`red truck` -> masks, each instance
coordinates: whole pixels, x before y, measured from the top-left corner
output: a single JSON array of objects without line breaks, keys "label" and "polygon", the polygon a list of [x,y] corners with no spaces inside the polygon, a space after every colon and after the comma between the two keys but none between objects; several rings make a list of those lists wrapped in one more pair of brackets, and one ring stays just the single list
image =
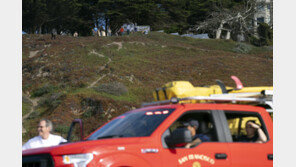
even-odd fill
[{"label": "red truck", "polygon": [[[227,166],[236,167],[268,167],[273,166],[273,121],[266,109],[262,107],[238,104],[196,103],[181,104],[171,101],[169,101],[176,104],[164,104],[144,107],[127,112],[113,119],[109,122],[96,130],[82,141],[70,143],[61,144],[57,146],[32,149],[23,151],[23,167],[41,166],[72,167],[130,167],[134,166],[149,167],[153,166],[160,167],[186,166],[195,167],[204,167],[208,166],[223,167]],[[198,133],[206,134],[210,139],[210,141],[197,144],[191,148],[177,147],[177,145],[187,141],[188,130],[182,127],[182,122],[190,118],[198,120],[199,124]],[[245,133],[244,126],[245,122],[250,119],[256,121],[261,127],[267,137],[267,142],[263,143],[241,142],[237,139]]]}]

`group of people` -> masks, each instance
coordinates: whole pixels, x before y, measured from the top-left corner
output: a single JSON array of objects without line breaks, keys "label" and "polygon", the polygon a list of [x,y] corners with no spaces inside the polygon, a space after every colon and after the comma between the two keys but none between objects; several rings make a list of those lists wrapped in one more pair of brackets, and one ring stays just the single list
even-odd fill
[{"label": "group of people", "polygon": [[[51,35],[51,39],[53,40],[57,38],[56,37],[58,34],[56,29],[52,29]],[[78,37],[78,33],[76,30],[73,34],[73,37]],[[61,30],[60,35],[66,35],[66,33],[62,31]]]},{"label": "group of people", "polygon": [[95,26],[92,30],[93,35],[96,36],[111,36],[111,30],[109,26],[107,31],[105,31],[105,30],[102,26],[98,28]]},{"label": "group of people", "polygon": [[[254,122],[256,121],[250,120],[246,122],[246,135],[243,135],[238,138],[238,142],[250,142],[263,143],[267,141],[267,138],[264,132],[259,125]],[[199,127],[199,123],[198,121],[193,119],[190,119],[183,123],[183,125],[190,131],[192,138],[192,142],[186,144],[185,147],[186,148],[190,148],[202,142],[205,142],[210,141],[209,135],[208,137],[207,135],[200,133],[201,134],[197,134],[197,131]]]},{"label": "group of people", "polygon": [[[47,119],[41,119],[39,123],[37,128],[39,135],[29,140],[22,146],[22,150],[23,150],[42,147],[46,147],[59,145],[60,143],[67,142],[63,137],[56,135],[50,133],[53,131],[53,125],[51,121]],[[242,135],[244,136],[239,137],[238,141],[241,142],[250,142],[263,143],[267,141],[267,138],[264,132],[260,127],[260,126],[253,121],[252,122],[251,120],[246,122],[246,131],[247,135]],[[210,137],[202,133],[198,134],[197,131],[199,127],[199,123],[198,121],[193,119],[190,119],[185,122],[183,122],[183,124],[190,132],[192,137],[192,141],[191,142],[186,144],[184,148],[190,148],[202,142],[205,142],[210,141]]]},{"label": "group of people", "polygon": [[[98,28],[95,26],[92,30],[93,35],[96,36],[111,36],[111,30],[112,29],[108,28],[107,33],[103,28],[103,27]],[[128,36],[130,33],[137,32],[137,27],[131,28],[129,24],[126,28],[125,30],[124,27],[121,27],[116,33],[117,36],[122,36],[126,33]],[[51,40],[56,39],[56,37],[58,34],[56,29],[54,29],[56,28],[52,29],[51,36]],[[73,35],[73,37],[78,37],[78,33],[76,30]],[[141,32],[144,34],[148,34],[148,31],[146,30]],[[65,35],[66,33],[62,31],[61,31],[60,35]]]},{"label": "group of people", "polygon": [[[129,25],[128,26],[127,24],[126,29],[123,27],[122,27],[118,30],[116,34],[119,34],[117,35],[122,36],[126,33],[128,35],[131,33],[137,32],[138,30],[139,29],[135,26],[136,27],[133,27]],[[147,33],[148,35],[148,32]]]}]

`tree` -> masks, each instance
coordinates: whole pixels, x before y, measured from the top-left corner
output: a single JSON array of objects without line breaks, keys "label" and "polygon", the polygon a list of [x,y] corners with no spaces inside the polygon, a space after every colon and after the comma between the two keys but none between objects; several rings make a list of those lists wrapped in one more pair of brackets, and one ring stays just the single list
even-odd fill
[{"label": "tree", "polygon": [[127,2],[125,8],[124,6],[123,11],[128,19],[128,22],[136,23],[139,25],[150,25],[152,29],[158,29],[164,26],[165,24],[166,19],[168,19],[167,14],[168,13],[163,10],[163,8],[162,4],[158,4],[156,1],[136,0],[132,0]]},{"label": "tree", "polygon": [[188,7],[189,12],[190,12],[187,20],[190,25],[195,25],[196,23],[197,22],[204,21],[211,12],[215,10],[214,9],[216,2],[215,0],[190,0],[189,3]]},{"label": "tree", "polygon": [[181,34],[188,30],[189,26],[187,19],[190,13],[188,9],[189,7],[189,0],[164,0],[160,2],[162,6],[162,7],[167,14],[167,16],[168,16],[166,21],[165,28],[164,26],[166,32],[176,31],[180,33]]},{"label": "tree", "polygon": [[71,32],[78,31],[81,33],[86,35],[90,33],[91,26],[92,22],[92,14],[91,6],[94,2],[94,0],[23,0],[23,29],[29,33],[34,33],[37,29],[39,33],[49,33],[55,27],[58,31],[63,30],[68,30]]},{"label": "tree", "polygon": [[255,0],[245,0],[240,2],[240,0],[237,4],[233,3],[228,5],[233,5],[232,8],[226,8],[222,6],[224,5],[216,6],[216,11],[213,11],[205,21],[196,23],[198,24],[193,28],[196,30],[207,29],[208,31],[215,32],[215,35],[216,39],[220,39],[222,31],[225,30],[227,31],[226,39],[230,39],[232,33],[232,37],[236,40],[240,40],[239,37],[246,37],[252,35],[256,33],[252,27],[254,27],[254,15],[256,12],[256,7],[259,3]]},{"label": "tree", "polygon": [[47,23],[47,27],[50,29],[55,28],[59,31],[63,30],[64,31],[69,30],[72,34],[76,31],[83,35],[89,35],[91,31],[91,27],[93,23],[92,19],[92,15],[91,13],[92,11],[90,6],[93,2],[94,1],[86,0],[49,0],[48,3],[48,12],[50,15],[50,19]]},{"label": "tree", "polygon": [[22,8],[23,14],[23,22],[24,20],[23,29],[30,33],[35,33],[36,30],[39,29],[39,33],[41,33],[41,28],[48,18],[49,17],[47,13],[46,2],[46,0],[24,0],[23,3],[23,10]]}]

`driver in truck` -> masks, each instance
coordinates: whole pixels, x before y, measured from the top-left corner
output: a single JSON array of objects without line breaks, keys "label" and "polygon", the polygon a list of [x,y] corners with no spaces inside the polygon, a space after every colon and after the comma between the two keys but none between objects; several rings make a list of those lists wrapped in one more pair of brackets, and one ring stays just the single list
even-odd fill
[{"label": "driver in truck", "polygon": [[203,134],[197,134],[198,126],[199,128],[199,123],[198,121],[193,119],[190,119],[183,123],[183,125],[191,132],[192,138],[192,142],[186,144],[185,147],[186,148],[190,148],[202,142],[206,142],[211,140],[210,139],[207,135]]}]

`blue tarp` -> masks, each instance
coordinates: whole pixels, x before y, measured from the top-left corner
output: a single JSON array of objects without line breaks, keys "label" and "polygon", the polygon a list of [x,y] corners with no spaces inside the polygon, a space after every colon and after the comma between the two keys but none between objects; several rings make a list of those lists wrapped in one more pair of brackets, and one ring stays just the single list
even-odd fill
[{"label": "blue tarp", "polygon": [[179,35],[178,31],[177,33],[169,33],[172,35]]},{"label": "blue tarp", "polygon": [[183,36],[188,37],[202,39],[209,39],[209,38],[208,34],[196,34],[198,35],[190,34],[184,34],[180,36],[185,37]]},{"label": "blue tarp", "polygon": [[[195,34],[197,35],[191,34],[182,34],[184,35],[180,35],[180,36],[184,37],[188,37],[200,39],[209,39],[209,38],[208,34]],[[171,35],[175,35],[179,36],[179,35],[179,33],[177,32],[175,33],[170,33]]]}]

